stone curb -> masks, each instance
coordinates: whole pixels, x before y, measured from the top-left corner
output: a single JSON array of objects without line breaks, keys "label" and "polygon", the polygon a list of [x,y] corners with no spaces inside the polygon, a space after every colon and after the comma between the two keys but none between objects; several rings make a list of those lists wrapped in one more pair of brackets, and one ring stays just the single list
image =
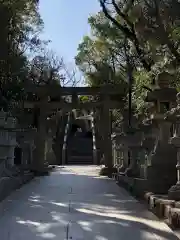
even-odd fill
[{"label": "stone curb", "polygon": [[175,200],[169,200],[166,195],[156,195],[152,193],[146,193],[144,197],[147,203],[148,207],[149,210],[153,212],[156,216],[163,220],[165,220],[165,222],[175,229],[179,229],[180,227],[180,202],[176,202]]},{"label": "stone curb", "polygon": [[112,178],[116,181],[118,185],[124,188],[134,196],[139,198],[140,196],[140,199],[144,199],[149,211],[153,212],[158,218],[165,221],[168,225],[174,229],[180,229],[180,201],[170,200],[167,195],[161,195],[155,194],[152,192],[148,192],[144,191],[144,194],[138,195],[134,192],[132,190],[130,185],[132,184],[131,181],[127,182],[126,176],[122,176],[117,174],[113,174]]},{"label": "stone curb", "polygon": [[0,181],[0,201],[4,200],[7,197],[15,190],[16,190],[33,179],[34,178],[34,174],[30,173],[27,174],[22,176],[12,177],[14,178],[7,177],[1,178]]}]

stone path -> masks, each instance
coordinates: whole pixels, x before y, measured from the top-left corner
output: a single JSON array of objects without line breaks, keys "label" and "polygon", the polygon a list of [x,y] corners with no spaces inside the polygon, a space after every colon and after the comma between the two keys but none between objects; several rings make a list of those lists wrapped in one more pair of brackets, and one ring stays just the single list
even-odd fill
[{"label": "stone path", "polygon": [[149,212],[139,203],[124,190],[120,188],[111,180],[104,178],[99,178],[97,173],[99,168],[87,166],[88,167],[68,167],[60,169],[55,172],[50,176],[34,179],[32,182],[15,192],[7,199],[0,204],[0,240],[41,240],[45,239],[60,240],[65,240],[69,239],[76,240],[145,240],[153,240],[158,239],[165,240],[177,240],[171,230],[163,223],[158,221],[154,215]]}]

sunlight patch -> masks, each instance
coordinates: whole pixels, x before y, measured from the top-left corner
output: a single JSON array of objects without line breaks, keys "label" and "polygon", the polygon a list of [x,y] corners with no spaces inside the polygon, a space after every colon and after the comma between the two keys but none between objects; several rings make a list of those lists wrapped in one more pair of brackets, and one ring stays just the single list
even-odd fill
[{"label": "sunlight patch", "polygon": [[82,228],[83,229],[86,231],[92,231],[91,227],[92,227],[93,224],[89,222],[85,221],[78,221],[78,223]]},{"label": "sunlight patch", "polygon": [[96,236],[95,240],[108,240],[108,239],[102,236]]},{"label": "sunlight patch", "polygon": [[39,227],[41,224],[42,223],[28,220],[21,220],[19,219],[18,221],[18,218],[16,222],[20,224],[27,225],[33,225],[31,226]]},{"label": "sunlight patch", "polygon": [[31,208],[43,208],[43,206],[39,205],[35,204],[37,205],[32,205]]},{"label": "sunlight patch", "polygon": [[59,223],[63,225],[67,225],[68,224],[68,220],[64,220],[62,214],[58,214],[57,212],[51,212],[51,215],[53,220],[58,222]]},{"label": "sunlight patch", "polygon": [[40,202],[40,200],[36,199],[29,199],[29,201],[34,202]]},{"label": "sunlight patch", "polygon": [[87,209],[82,208],[78,208],[77,211],[88,214],[99,216],[115,218],[121,220],[128,221],[132,222],[136,224],[136,223],[140,223],[145,224],[150,227],[155,229],[164,231],[165,232],[169,232],[169,229],[164,226],[167,226],[163,223],[161,223],[157,220],[150,220],[140,217],[139,217],[117,213],[104,213]]},{"label": "sunlight patch", "polygon": [[124,227],[130,227],[130,224],[128,223],[123,222],[118,220],[117,221],[109,220],[97,220],[93,222],[96,223],[101,223],[105,224],[103,223],[108,224],[113,224],[120,225]]},{"label": "sunlight patch", "polygon": [[68,207],[68,204],[55,202],[51,201],[50,203],[57,206],[64,207]]},{"label": "sunlight patch", "polygon": [[46,239],[52,239],[56,237],[56,235],[51,233],[42,233],[44,234],[40,234],[39,236]]},{"label": "sunlight patch", "polygon": [[104,194],[105,197],[116,197],[116,195],[114,194]]}]

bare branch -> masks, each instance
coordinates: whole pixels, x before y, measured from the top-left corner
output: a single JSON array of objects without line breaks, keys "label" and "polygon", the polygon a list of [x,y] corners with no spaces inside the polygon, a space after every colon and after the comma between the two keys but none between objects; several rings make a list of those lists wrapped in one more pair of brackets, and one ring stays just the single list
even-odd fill
[{"label": "bare branch", "polygon": [[[131,23],[130,25],[132,28],[130,29],[121,24],[112,16],[111,15],[108,11],[108,10],[106,6],[106,1],[104,0],[99,0],[100,4],[105,15],[118,29],[124,33],[125,37],[126,37],[131,40],[134,44],[136,51],[140,60],[143,65],[143,66],[148,72],[149,70],[150,72],[152,63],[149,63],[146,58],[145,55],[144,51],[141,47],[138,39],[134,30],[134,28]],[[124,21],[126,17],[127,18],[120,10],[116,3],[115,3],[116,11],[119,16],[119,11],[121,18],[123,15]],[[126,22],[128,25],[127,21]],[[114,2],[113,0],[112,1]]]}]

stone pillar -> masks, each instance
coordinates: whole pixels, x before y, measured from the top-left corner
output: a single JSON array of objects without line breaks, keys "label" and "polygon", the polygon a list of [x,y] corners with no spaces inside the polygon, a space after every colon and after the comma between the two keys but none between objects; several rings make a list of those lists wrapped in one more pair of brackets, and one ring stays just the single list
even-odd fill
[{"label": "stone pillar", "polygon": [[29,161],[28,162],[28,158],[30,158],[30,144],[29,143],[25,141],[25,142],[20,143],[20,145],[22,148],[22,163],[23,167],[26,167],[27,166]]},{"label": "stone pillar", "polygon": [[9,129],[6,132],[7,139],[9,147],[7,155],[7,160],[8,166],[14,166],[14,152],[16,144],[17,144],[16,139],[16,135],[15,128],[16,122],[14,118],[12,117],[8,117],[6,123],[5,128]]},{"label": "stone pillar", "polygon": [[117,169],[119,173],[124,172],[125,170],[128,166],[128,158],[127,153],[128,149],[125,147],[121,141],[121,136],[118,134],[114,134],[112,137],[113,154],[114,160],[113,165],[114,163],[114,165]]},{"label": "stone pillar", "polygon": [[[86,131],[88,131],[92,128],[91,123],[92,122],[86,119],[84,119]],[[83,115],[86,116],[88,115],[88,112],[86,110],[82,110]]]},{"label": "stone pillar", "polygon": [[103,139],[104,157],[105,167],[110,168],[112,168],[113,164],[112,163],[112,150],[111,133],[111,125],[109,109],[109,99],[108,95],[106,95],[104,100],[103,109],[103,114],[102,112],[103,119],[102,123],[103,129]]},{"label": "stone pillar", "polygon": [[[131,134],[127,132],[126,134],[121,134],[119,135],[119,139],[123,145],[124,147],[124,152],[125,154],[123,164],[119,170],[122,174],[130,176],[138,176],[139,174],[139,170],[138,163],[137,163],[139,151],[141,151],[141,134],[140,132],[136,132],[136,129],[133,129],[134,133],[131,133]],[[129,162],[129,153],[130,155],[130,165]]]},{"label": "stone pillar", "polygon": [[7,136],[6,131],[4,128],[6,123],[6,113],[4,111],[0,111],[0,172],[1,174],[6,166],[7,160],[8,146],[8,142],[6,136]]},{"label": "stone pillar", "polygon": [[33,162],[33,158],[34,144],[34,140],[36,137],[36,129],[32,129],[32,128],[30,129],[21,129],[21,130],[17,132],[17,141],[19,145],[22,150],[22,162],[23,168],[27,169],[31,169],[31,166]]},{"label": "stone pillar", "polygon": [[129,167],[126,169],[125,174],[128,176],[132,177],[136,177],[140,175],[140,173],[138,163],[138,155],[140,150],[141,152],[141,150],[140,146],[131,146],[131,150],[130,152],[131,156],[129,157],[131,157],[131,161]]},{"label": "stone pillar", "polygon": [[41,175],[42,174],[47,173],[47,168],[48,164],[46,162],[46,134],[47,136],[46,129],[46,122],[47,118],[46,113],[47,109],[42,105],[40,109],[40,114],[38,123],[37,136],[36,134],[35,145],[36,146],[35,150],[34,154],[35,153],[32,166],[32,170]]},{"label": "stone pillar", "polygon": [[67,123],[66,124],[64,134],[63,142],[62,147],[62,151],[61,155],[62,159],[61,164],[64,165],[66,164],[67,155],[68,139],[70,124],[72,120],[72,115],[71,111],[68,115]]},{"label": "stone pillar", "polygon": [[6,113],[2,111],[0,113],[0,153],[0,160],[4,161],[3,165],[6,166],[10,167],[14,166],[14,151],[16,144],[16,136],[15,127],[16,123],[14,118],[10,117],[7,118],[7,122],[6,119],[7,113]]},{"label": "stone pillar", "polygon": [[92,114],[91,126],[93,139],[93,163],[94,165],[98,165],[98,159],[97,150],[97,146],[96,131],[95,127],[96,125],[96,113],[95,109],[93,109]]},{"label": "stone pillar", "polygon": [[170,138],[170,129],[172,124],[169,122],[163,121],[165,122],[161,122],[159,125],[159,140],[163,143],[167,143]]},{"label": "stone pillar", "polygon": [[179,201],[180,199],[180,93],[178,93],[177,96],[177,108],[175,108],[170,111],[166,114],[173,118],[172,119],[175,124],[174,133],[174,135],[171,139],[170,137],[170,143],[176,147],[177,151],[177,166],[176,164],[177,172],[177,181],[176,185],[172,186],[169,190],[168,193],[168,197],[171,199]]},{"label": "stone pillar", "polygon": [[100,116],[100,110],[96,108],[95,114],[94,118],[95,116],[94,122],[95,120],[94,126],[95,130],[96,146],[97,162],[97,164],[100,164],[102,155],[102,146],[101,131]]},{"label": "stone pillar", "polygon": [[123,159],[121,169],[120,167],[119,171],[124,172],[126,168],[127,168],[129,164],[129,161],[128,150],[129,152],[128,148],[123,145]]}]

